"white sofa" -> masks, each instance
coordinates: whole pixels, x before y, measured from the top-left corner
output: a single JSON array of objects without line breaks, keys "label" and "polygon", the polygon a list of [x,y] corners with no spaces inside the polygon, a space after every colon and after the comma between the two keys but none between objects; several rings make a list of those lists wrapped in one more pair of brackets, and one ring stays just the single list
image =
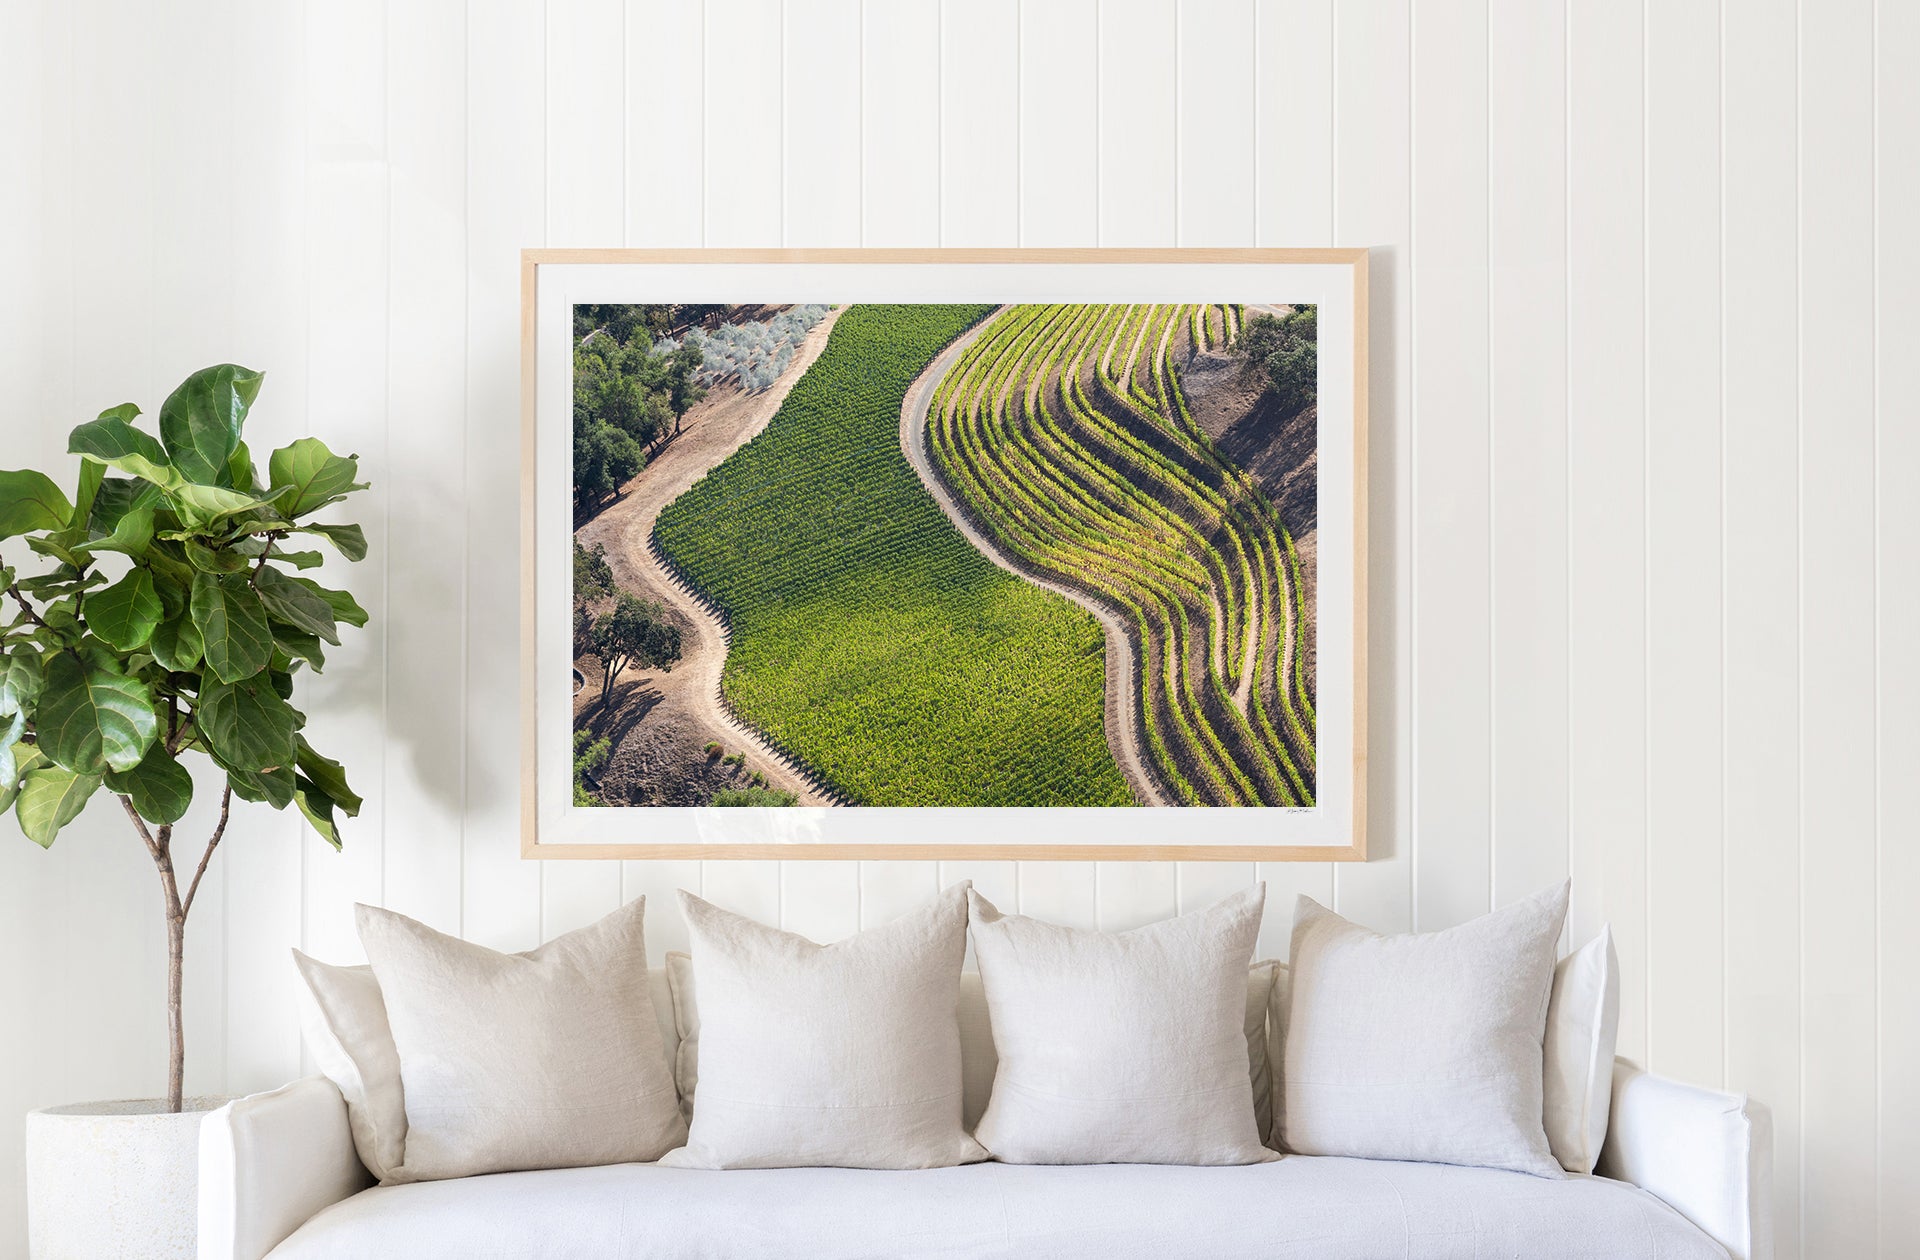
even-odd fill
[{"label": "white sofa", "polygon": [[[1473,1257],[1770,1260],[1770,1118],[1759,1103],[1654,1077],[1618,1063],[1601,1176],[1550,1180],[1507,1172],[1436,1165],[1290,1156],[1268,1164],[1223,1168],[1114,1165],[1043,1167],[988,1164],[915,1172],[815,1169],[704,1171],[637,1165],[517,1173],[375,1188],[355,1153],[341,1094],[318,1076],[237,1101],[208,1116],[201,1131],[199,1260],[351,1260],[358,1257],[673,1260],[681,1258],[1024,1257],[1148,1260],[1180,1256],[1300,1257],[1304,1260]],[[975,1023],[965,1046],[970,1116],[977,1116],[992,1075],[992,1044]],[[670,1057],[677,1045],[663,999],[659,1002]]]}]

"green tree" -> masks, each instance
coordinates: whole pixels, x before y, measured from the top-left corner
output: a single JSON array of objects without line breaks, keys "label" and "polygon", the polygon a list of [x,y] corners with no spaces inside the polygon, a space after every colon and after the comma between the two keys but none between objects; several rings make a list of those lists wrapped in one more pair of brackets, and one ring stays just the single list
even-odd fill
[{"label": "green tree", "polygon": [[613,594],[615,587],[611,567],[607,559],[604,545],[596,543],[590,551],[575,540],[573,547],[573,632],[575,658],[591,652],[591,633],[595,606]]},{"label": "green tree", "polygon": [[608,502],[625,482],[636,476],[646,465],[646,455],[640,444],[620,429],[601,420],[576,414],[573,448],[574,460],[573,488],[576,508],[587,513],[596,512]]},{"label": "green tree", "polygon": [[573,546],[573,589],[576,602],[594,603],[614,593],[614,578],[604,545],[596,543],[590,551],[576,540]]},{"label": "green tree", "polygon": [[574,308],[574,334],[577,341],[598,333],[608,335],[617,343],[624,344],[632,339],[636,331],[645,331],[651,337],[663,333],[673,326],[676,308],[672,305],[652,304],[577,304]]},{"label": "green tree", "polygon": [[684,414],[706,396],[707,390],[696,382],[696,375],[703,366],[704,354],[697,346],[682,344],[666,358],[666,380],[668,403],[674,419],[674,432],[679,434]]},{"label": "green tree", "polygon": [[[367,543],[358,525],[315,523],[314,515],[360,490],[356,457],[334,455],[319,439],[302,438],[270,454],[263,477],[241,435],[261,386],[262,374],[229,364],[196,371],[162,403],[156,437],[135,425],[138,407],[124,403],[71,430],[69,452],[83,457],[73,498],[37,471],[0,471],[0,539],[19,536],[48,566],[34,577],[0,565],[0,586],[18,610],[0,629],[0,812],[11,809],[26,837],[47,848],[99,790],[116,796],[160,876],[168,943],[169,1104],[181,1110],[184,1065],[182,994],[185,925],[228,823],[232,799],[297,808],[328,843],[339,849],[338,815],[355,816],[361,805],[340,764],[318,753],[305,735],[306,715],[291,704],[299,674],[323,669],[325,645],[340,644],[339,625],[364,626],[368,616],[349,594],[300,575],[322,563],[320,552],[290,545],[318,537],[353,562],[366,556]],[[175,864],[175,829],[195,793],[189,758],[207,757],[222,776],[217,819],[184,891]],[[100,567],[108,555],[125,574],[111,582]]]},{"label": "green tree", "polygon": [[625,483],[644,468],[648,451],[678,427],[685,412],[706,393],[696,382],[704,357],[698,346],[684,344],[666,353],[654,353],[654,333],[671,320],[672,307],[575,307],[577,339],[574,352],[573,425],[574,490],[576,511],[589,514],[599,511]]},{"label": "green tree", "polygon": [[1249,369],[1265,373],[1269,389],[1281,407],[1296,413],[1313,404],[1317,391],[1316,307],[1307,304],[1279,317],[1262,313],[1247,322],[1233,349],[1246,356]]},{"label": "green tree", "polygon": [[673,415],[669,391],[669,360],[651,353],[651,340],[643,336],[624,346],[605,336],[594,336],[578,345],[575,355],[574,408],[576,420],[589,418],[620,429],[639,443],[652,443],[665,429]]},{"label": "green tree", "polygon": [[610,702],[614,681],[626,667],[670,669],[682,656],[681,629],[665,621],[662,607],[622,591],[613,609],[596,619],[591,632],[592,649],[604,672],[601,700],[603,706]]}]

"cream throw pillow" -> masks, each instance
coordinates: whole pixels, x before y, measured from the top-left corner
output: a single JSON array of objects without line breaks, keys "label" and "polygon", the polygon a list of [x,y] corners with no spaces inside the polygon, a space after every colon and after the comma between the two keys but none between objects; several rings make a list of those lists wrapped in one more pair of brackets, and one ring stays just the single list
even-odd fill
[{"label": "cream throw pillow", "polygon": [[1267,1022],[1272,991],[1283,964],[1268,960],[1254,963],[1249,970],[1243,1025],[1259,1141],[1264,1147],[1270,1138],[1272,1120],[1271,1103],[1275,1064],[1269,1057]]},{"label": "cream throw pillow", "polygon": [[1618,966],[1609,926],[1599,936],[1561,961],[1555,970],[1544,1042],[1544,1124],[1552,1152],[1566,1171],[1591,1174],[1607,1132],[1619,1013]]},{"label": "cream throw pillow", "polygon": [[[964,1088],[963,1125],[971,1132],[987,1106],[997,1065],[984,991],[978,972],[964,972],[961,979],[958,1009]],[[1269,1058],[1267,1023],[1271,993],[1278,975],[1284,974],[1284,964],[1269,960],[1253,964],[1248,973],[1244,1028],[1248,1046],[1248,1065],[1259,1133],[1264,1145],[1270,1132],[1275,1058]],[[677,951],[667,954],[666,966],[677,1044],[673,1067],[683,1112],[691,1120],[698,1083],[699,1010],[693,982],[691,955]]]},{"label": "cream throw pillow", "polygon": [[1425,935],[1382,936],[1350,922],[1303,896],[1298,901],[1293,931],[1280,1124],[1284,1149],[1305,1154],[1422,1161],[1502,1168],[1544,1176],[1562,1176],[1543,1128],[1543,1042],[1558,938],[1567,908],[1568,887],[1564,884],[1455,928]]},{"label": "cream throw pillow", "polygon": [[[1543,1121],[1552,1152],[1567,1172],[1592,1173],[1607,1132],[1619,1013],[1618,964],[1608,926],[1600,934],[1556,966],[1544,1040]],[[1278,1068],[1283,1062],[1291,977],[1286,963],[1275,966],[1268,1021],[1269,1061]],[[1282,1081],[1276,1076],[1272,1081],[1273,1146],[1278,1148],[1284,1104]]]},{"label": "cream throw pillow", "polygon": [[999,1161],[1030,1164],[1139,1163],[1206,1165],[1248,1164],[1272,1157],[1261,1145],[1249,1072],[1248,973],[1264,901],[1264,883],[1205,910],[1119,934],[1087,931],[1001,913],[982,897],[970,893],[973,937],[999,1059],[992,1095],[975,1136]]},{"label": "cream throw pillow", "polygon": [[698,1088],[687,1145],[660,1161],[671,1166],[701,1168],[838,1167],[912,1169],[952,1166],[986,1158],[962,1125],[962,1067],[956,1014],[966,939],[966,885],[957,885],[919,910],[826,947],[724,910],[682,891],[679,896],[691,937],[691,971],[699,995]]},{"label": "cream throw pillow", "polygon": [[356,1150],[368,1170],[381,1182],[397,1179],[403,1160],[407,1126],[399,1055],[394,1043],[379,983],[368,965],[349,967],[325,964],[294,949],[295,964],[303,980],[301,1010],[303,1036],[319,1070],[339,1088],[348,1108],[349,1126]]},{"label": "cream throw pillow", "polygon": [[357,908],[360,936],[380,986],[401,1065],[407,1124],[401,1180],[419,1181],[528,1169],[652,1161],[684,1140],[685,1132],[648,988],[642,897],[591,925],[558,938],[525,955],[502,954],[437,932],[399,914],[363,905]]}]

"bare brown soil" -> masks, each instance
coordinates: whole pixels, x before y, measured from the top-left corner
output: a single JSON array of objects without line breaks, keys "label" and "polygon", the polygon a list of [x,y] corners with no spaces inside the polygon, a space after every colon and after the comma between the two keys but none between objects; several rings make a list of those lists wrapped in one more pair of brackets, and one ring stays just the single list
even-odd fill
[{"label": "bare brown soil", "polygon": [[[664,606],[682,630],[683,657],[670,671],[627,669],[615,683],[611,704],[600,706],[599,666],[589,658],[575,662],[589,682],[575,701],[575,727],[613,740],[613,755],[600,777],[600,794],[607,802],[640,805],[700,805],[722,787],[747,785],[753,772],[763,775],[768,787],[797,793],[801,805],[832,805],[831,796],[800,767],[788,762],[727,712],[719,691],[726,654],[726,632],[714,615],[673,579],[653,554],[649,543],[659,511],[766,426],[793,385],[821,353],[839,313],[834,310],[812,330],[774,386],[750,395],[729,384],[687,412],[680,432],[664,445],[607,509],[575,531],[582,546],[604,545],[617,587]],[[730,767],[708,757],[706,744],[719,742],[725,754],[746,753],[745,766]]]}]

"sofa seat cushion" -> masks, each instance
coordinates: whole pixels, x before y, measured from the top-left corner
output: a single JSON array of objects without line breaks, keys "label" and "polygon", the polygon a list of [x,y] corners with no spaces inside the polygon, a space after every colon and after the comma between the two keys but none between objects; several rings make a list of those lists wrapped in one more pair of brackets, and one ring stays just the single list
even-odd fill
[{"label": "sofa seat cushion", "polygon": [[572,1260],[664,1260],[738,1258],[1052,1257],[1061,1260],[1152,1260],[1180,1256],[1298,1257],[1302,1260],[1521,1256],[1536,1260],[1725,1260],[1726,1252],[1667,1206],[1629,1184],[1591,1177],[1548,1180],[1503,1171],[1419,1164],[1292,1156],[1276,1162],[1233,1167],[972,1165],[920,1171],[805,1169],[714,1171],[635,1165],[517,1173],[371,1189],[324,1210],[273,1251],[271,1260],[350,1260],[405,1256],[413,1260]]}]

